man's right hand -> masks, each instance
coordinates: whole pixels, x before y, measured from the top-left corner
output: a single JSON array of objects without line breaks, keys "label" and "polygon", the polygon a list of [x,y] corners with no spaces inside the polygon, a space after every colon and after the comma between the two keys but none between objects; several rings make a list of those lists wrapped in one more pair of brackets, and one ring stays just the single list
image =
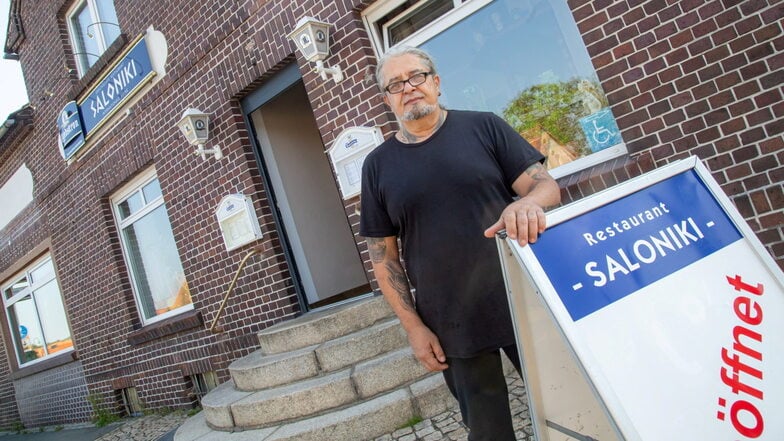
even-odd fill
[{"label": "man's right hand", "polygon": [[437,337],[428,327],[422,325],[407,331],[409,342],[418,361],[430,371],[435,372],[442,371],[448,368],[445,355]]}]

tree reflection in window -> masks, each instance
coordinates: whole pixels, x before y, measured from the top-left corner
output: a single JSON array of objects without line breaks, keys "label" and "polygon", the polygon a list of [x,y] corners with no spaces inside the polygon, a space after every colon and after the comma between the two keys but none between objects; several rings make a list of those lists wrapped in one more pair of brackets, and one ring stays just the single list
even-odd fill
[{"label": "tree reflection in window", "polygon": [[[454,7],[439,9],[440,1],[424,1],[413,3],[401,0],[385,0],[373,4],[367,17],[375,43],[383,42],[382,52],[404,37],[401,43],[422,48],[434,57],[441,80],[441,103],[448,108],[494,112],[505,119],[524,137],[547,157],[547,166],[557,178],[623,154],[626,149],[589,55],[567,2],[542,0],[462,0],[454,2]],[[409,31],[402,32],[403,25],[416,24]],[[383,39],[377,38],[378,30],[382,30]]]},{"label": "tree reflection in window", "polygon": [[15,279],[4,290],[3,300],[5,305],[10,329],[20,366],[73,348],[73,341],[62,298],[55,274],[53,264],[50,257],[46,257],[43,261],[36,264]]}]

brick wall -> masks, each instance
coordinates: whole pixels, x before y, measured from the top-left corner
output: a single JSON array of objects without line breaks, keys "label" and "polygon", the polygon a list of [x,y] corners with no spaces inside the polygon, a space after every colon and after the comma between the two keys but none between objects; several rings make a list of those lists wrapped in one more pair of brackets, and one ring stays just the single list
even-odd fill
[{"label": "brick wall", "polygon": [[0,360],[4,360],[0,364],[0,430],[9,430],[14,422],[20,421],[20,418],[12,381],[10,379],[10,364],[7,360],[15,355],[6,351],[6,345],[0,345]]},{"label": "brick wall", "polygon": [[[380,126],[387,135],[395,126],[373,85],[365,81],[375,65],[375,57],[359,14],[370,2],[345,0],[336,2],[239,0],[198,4],[182,1],[114,0],[121,27],[129,41],[151,26],[165,34],[169,49],[166,74],[133,107],[130,115],[118,123],[77,162],[67,165],[57,153],[54,121],[68,98],[78,95],[87,84],[69,76],[64,66],[74,67],[62,16],[71,3],[60,0],[53,2],[19,2],[26,36],[18,45],[31,103],[35,106],[34,131],[3,157],[0,179],[27,162],[35,178],[35,203],[0,233],[0,272],[18,263],[43,242],[49,241],[88,389],[114,401],[117,388],[135,386],[146,408],[190,406],[186,376],[208,368],[227,380],[227,364],[257,347],[254,332],[299,313],[298,302],[239,102],[290,62],[298,63],[324,144],[328,147],[340,131],[350,126]],[[686,155],[699,154],[781,266],[784,259],[782,183],[781,90],[782,6],[772,1],[569,1],[631,154],[561,180],[565,200],[574,200]],[[109,201],[113,192],[151,166],[156,169],[196,312],[154,328],[141,326]],[[240,192],[251,196],[264,236],[257,244],[265,253],[250,259],[220,325],[227,331],[215,336],[206,331],[240,260],[250,247],[226,253],[213,213],[223,195]],[[340,66],[346,78],[342,83],[323,82],[285,37],[304,14],[332,23],[332,55],[324,64]],[[219,162],[194,156],[174,125],[187,107],[197,107],[211,115],[211,142],[219,144],[227,157]],[[358,229],[358,197],[344,206],[355,234]],[[358,240],[366,268],[370,268],[364,242]]]},{"label": "brick wall", "polygon": [[81,364],[77,362],[73,362],[17,380],[14,384],[16,399],[19,406],[20,420],[27,427],[52,426],[89,419],[92,414],[92,409],[84,398],[87,394],[87,387]]},{"label": "brick wall", "polygon": [[[35,114],[36,129],[14,153],[29,164],[35,180],[36,212],[42,214],[44,222],[31,230],[9,227],[1,233],[15,238],[0,258],[0,269],[15,264],[40,242],[49,239],[79,357],[90,392],[100,393],[110,403],[119,387],[135,386],[146,408],[190,406],[186,376],[194,372],[193,365],[208,366],[226,380],[228,363],[256,348],[256,331],[298,313],[298,303],[238,101],[268,79],[276,70],[295,60],[293,44],[285,37],[299,17],[308,13],[335,22],[339,29],[334,36],[336,55],[348,79],[339,85],[321,83],[302,59],[304,79],[326,145],[347,125],[365,125],[375,113],[381,124],[389,123],[380,101],[362,81],[373,56],[353,2],[331,7],[329,17],[322,13],[324,6],[316,2],[282,7],[281,2],[239,1],[194,7],[190,2],[115,1],[121,28],[129,41],[151,26],[165,34],[169,49],[166,75],[133,107],[131,115],[120,122],[75,163],[66,165],[56,150],[54,122],[63,105],[90,85],[89,81],[68,77],[65,66],[73,67],[63,17],[70,3],[61,1],[39,5],[21,3],[22,22],[31,24],[19,49]],[[197,314],[189,318],[189,325],[169,324],[164,336],[142,329],[109,200],[114,191],[151,166],[156,169]],[[240,192],[252,196],[264,237],[259,243],[265,254],[251,258],[220,323],[227,332],[217,336],[206,332],[237,266],[249,247],[227,254],[213,212],[223,195]],[[187,107],[197,107],[211,114],[211,141],[219,143],[228,157],[219,163],[195,157],[174,125]],[[111,55],[122,49],[122,44],[109,50],[100,63],[111,62]],[[366,103],[375,101],[375,111]],[[93,69],[85,77],[97,75]]]},{"label": "brick wall", "polygon": [[[784,8],[780,1],[644,0],[568,0],[631,155],[648,155],[656,167],[692,154],[700,157],[780,266],[784,268],[784,125],[784,103],[781,86],[784,81],[784,37],[781,24]],[[587,181],[584,176],[568,190],[591,192],[589,181],[614,184],[613,172],[594,170]]]}]

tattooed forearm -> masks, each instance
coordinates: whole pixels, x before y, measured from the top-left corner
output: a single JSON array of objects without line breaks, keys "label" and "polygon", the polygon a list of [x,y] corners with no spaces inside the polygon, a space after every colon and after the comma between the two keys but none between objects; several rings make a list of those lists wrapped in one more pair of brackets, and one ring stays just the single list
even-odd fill
[{"label": "tattooed forearm", "polygon": [[365,239],[368,246],[370,258],[372,263],[379,263],[383,261],[386,254],[386,244],[384,238],[377,238],[369,237]]},{"label": "tattooed forearm", "polygon": [[546,170],[541,164],[537,162],[526,169],[525,173],[529,175],[534,181],[541,181],[547,179],[548,177]]},{"label": "tattooed forearm", "polygon": [[528,190],[529,193],[535,189],[538,186],[549,179],[549,175],[546,170],[541,164],[537,162],[527,168],[525,172],[528,176],[532,178],[533,182]]},{"label": "tattooed forearm", "polygon": [[391,287],[392,287],[399,297],[403,306],[410,311],[415,311],[412,297],[409,288],[408,282],[403,270],[399,262],[390,261],[385,263],[385,267],[388,272],[388,281]]}]

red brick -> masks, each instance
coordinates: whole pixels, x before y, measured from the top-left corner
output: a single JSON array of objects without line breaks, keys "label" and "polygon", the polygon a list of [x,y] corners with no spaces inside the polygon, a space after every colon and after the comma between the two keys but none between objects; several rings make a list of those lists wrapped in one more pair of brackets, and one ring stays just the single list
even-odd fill
[{"label": "red brick", "polygon": [[731,104],[729,107],[730,114],[733,116],[740,116],[753,111],[755,108],[754,102],[750,99],[746,99]]}]

